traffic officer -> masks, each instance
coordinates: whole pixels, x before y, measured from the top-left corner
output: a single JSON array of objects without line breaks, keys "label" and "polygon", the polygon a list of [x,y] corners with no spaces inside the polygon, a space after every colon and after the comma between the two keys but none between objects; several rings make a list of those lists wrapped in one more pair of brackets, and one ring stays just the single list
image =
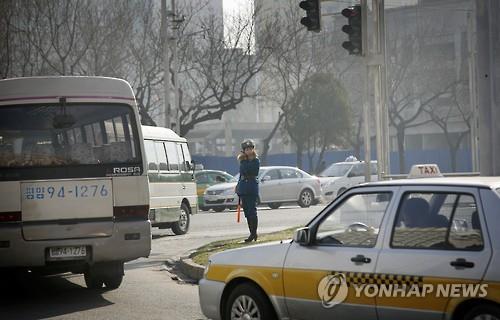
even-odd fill
[{"label": "traffic officer", "polygon": [[241,145],[241,152],[239,153],[237,158],[240,163],[239,175],[240,175],[237,187],[237,193],[241,199],[245,217],[246,217],[250,233],[249,237],[244,242],[257,241],[257,233],[258,221],[256,205],[259,192],[258,191],[258,185],[257,178],[260,167],[260,162],[255,151],[255,143],[251,140],[244,140]]}]

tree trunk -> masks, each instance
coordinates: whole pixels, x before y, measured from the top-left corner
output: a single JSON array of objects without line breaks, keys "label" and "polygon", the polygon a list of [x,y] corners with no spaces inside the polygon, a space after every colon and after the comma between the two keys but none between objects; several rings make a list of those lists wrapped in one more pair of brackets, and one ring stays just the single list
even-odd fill
[{"label": "tree trunk", "polygon": [[296,164],[299,169],[302,169],[303,164],[302,163],[303,146],[301,146],[297,145],[296,154]]},{"label": "tree trunk", "polygon": [[405,128],[403,127],[396,127],[397,131],[397,143],[398,147],[399,163],[399,173],[402,174],[406,173],[405,149],[404,144],[405,132]]},{"label": "tree trunk", "polygon": [[362,144],[358,143],[355,144],[353,146],[354,151],[353,149],[354,154],[357,159],[361,159],[361,148]]},{"label": "tree trunk", "polygon": [[457,151],[458,151],[456,147],[450,145],[449,150],[450,156],[451,168],[452,172],[456,172],[457,162]]},{"label": "tree trunk", "polygon": [[278,120],[268,136],[264,139],[263,144],[264,145],[262,153],[260,157],[260,159],[262,163],[262,165],[267,165],[267,157],[270,147],[270,142],[274,136],[278,129],[281,123],[284,118],[284,113],[280,113]]}]

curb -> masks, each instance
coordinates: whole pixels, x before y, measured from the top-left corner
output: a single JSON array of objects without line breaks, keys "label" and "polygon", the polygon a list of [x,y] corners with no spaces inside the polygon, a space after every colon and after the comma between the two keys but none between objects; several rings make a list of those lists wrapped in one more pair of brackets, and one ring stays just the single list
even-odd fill
[{"label": "curb", "polygon": [[184,256],[180,258],[179,268],[182,273],[191,278],[197,281],[201,280],[203,277],[203,275],[205,267],[196,263],[188,256]]}]

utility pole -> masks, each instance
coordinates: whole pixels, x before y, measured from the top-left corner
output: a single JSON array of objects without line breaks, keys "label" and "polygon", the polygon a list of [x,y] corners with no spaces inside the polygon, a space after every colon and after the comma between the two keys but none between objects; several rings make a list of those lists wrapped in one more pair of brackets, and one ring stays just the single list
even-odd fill
[{"label": "utility pole", "polygon": [[472,165],[472,172],[479,172],[479,164],[478,141],[478,119],[477,96],[477,87],[476,82],[477,78],[476,65],[476,52],[474,44],[475,42],[475,24],[473,15],[469,12],[467,15],[468,20],[467,37],[469,76],[469,97],[471,117],[470,122],[470,130]]},{"label": "utility pole", "polygon": [[174,104],[172,109],[172,114],[175,120],[175,124],[174,131],[178,134],[180,134],[180,95],[179,91],[178,70],[178,54],[177,49],[178,45],[179,33],[180,24],[184,22],[184,16],[177,14],[176,7],[176,0],[171,0],[171,8],[172,24],[173,34],[171,39],[173,40],[172,55],[173,82],[174,88]]},{"label": "utility pole", "polygon": [[[171,18],[170,20],[172,24],[172,34],[169,38],[169,42],[171,39],[172,51],[172,67],[174,99],[174,103],[170,107],[170,113],[169,115],[171,123],[171,129],[180,135],[180,97],[178,75],[178,53],[177,51],[179,35],[179,31],[180,26],[185,20],[184,16],[177,14],[176,7],[176,0],[171,0],[171,10],[168,11],[167,16]],[[174,120],[172,123],[172,117]]]},{"label": "utility pole", "polygon": [[480,175],[490,176],[500,175],[500,129],[498,125],[500,118],[500,106],[496,105],[495,92],[499,84],[494,82],[499,81],[495,72],[495,63],[500,63],[496,58],[498,48],[495,47],[495,40],[498,39],[498,30],[499,18],[497,13],[500,8],[499,0],[474,0],[476,14],[477,48],[477,101],[479,112],[480,160]]},{"label": "utility pole", "polygon": [[171,123],[170,92],[170,85],[169,52],[169,41],[167,17],[167,7],[166,0],[161,0],[161,19],[160,28],[162,45],[164,77],[163,81],[164,95],[164,125],[167,129],[171,127]]}]

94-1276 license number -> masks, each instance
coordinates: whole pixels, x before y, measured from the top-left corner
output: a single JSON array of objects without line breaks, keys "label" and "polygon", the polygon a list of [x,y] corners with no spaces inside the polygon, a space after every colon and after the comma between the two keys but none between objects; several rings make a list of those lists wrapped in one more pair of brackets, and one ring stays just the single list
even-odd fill
[{"label": "94-1276 license number", "polygon": [[81,257],[85,257],[87,253],[86,246],[71,246],[69,247],[53,247],[49,249],[50,258],[66,258]]}]

